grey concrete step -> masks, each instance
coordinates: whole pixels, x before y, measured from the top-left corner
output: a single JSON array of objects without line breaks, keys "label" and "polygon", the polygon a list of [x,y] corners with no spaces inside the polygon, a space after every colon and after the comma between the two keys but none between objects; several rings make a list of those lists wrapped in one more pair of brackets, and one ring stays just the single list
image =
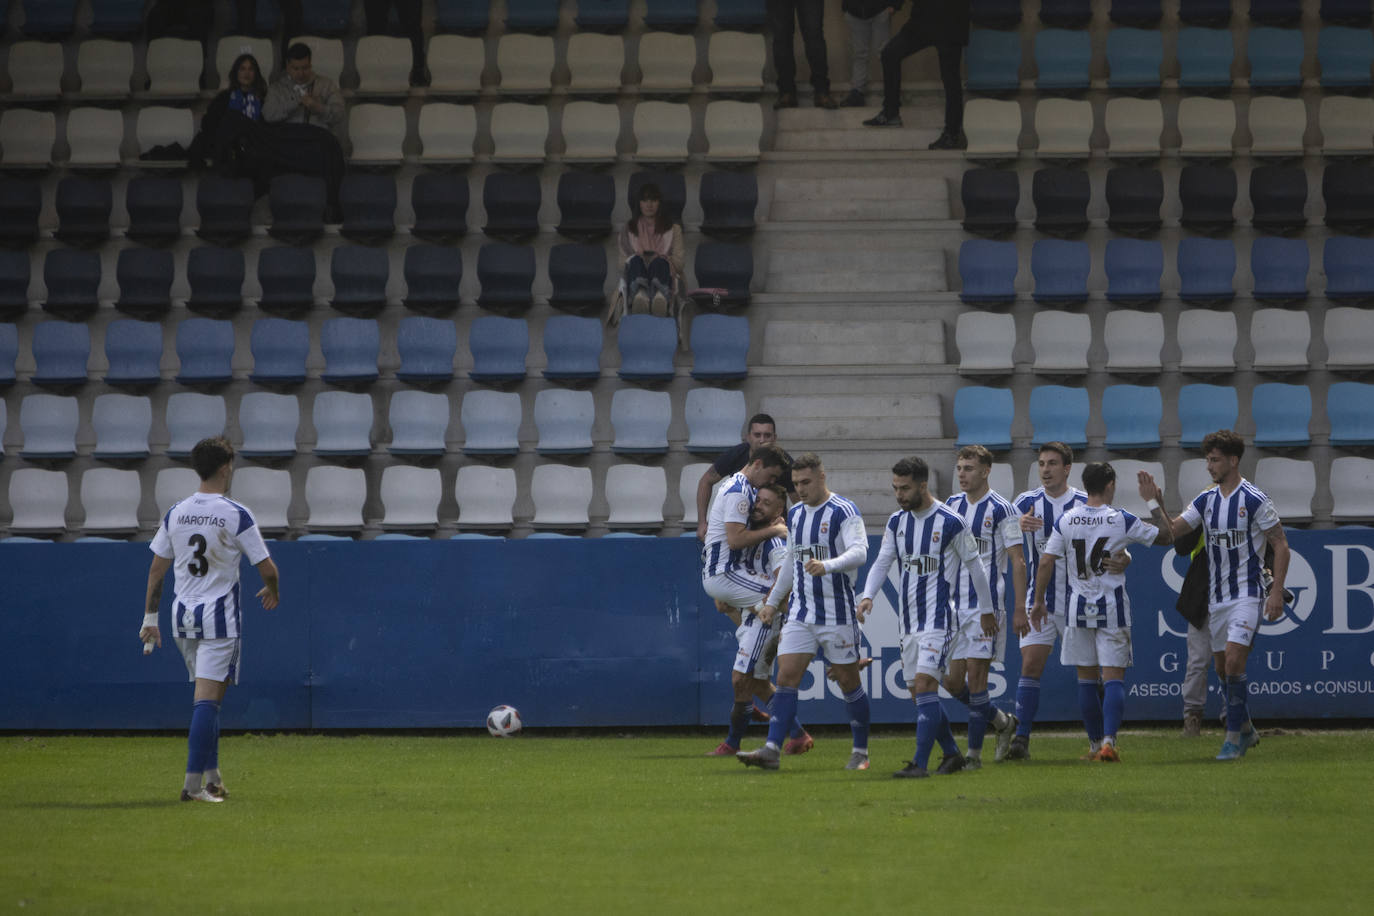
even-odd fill
[{"label": "grey concrete step", "polygon": [[863,127],[863,121],[874,116],[878,107],[841,109],[834,111],[812,108],[789,109],[778,112],[777,127],[772,148],[776,151],[899,151],[924,150],[939,134],[943,119],[942,108],[928,100],[902,108],[903,127]]},{"label": "grey concrete step", "polygon": [[948,184],[941,178],[912,178],[908,179],[836,177],[832,178],[780,178],[774,184],[772,201],[769,212],[769,220],[947,220],[950,216]]},{"label": "grey concrete step", "polygon": [[937,394],[900,392],[832,395],[810,393],[806,394],[766,395],[760,401],[762,411],[770,414],[777,420],[779,428],[787,430],[788,443],[799,440],[863,440],[936,439],[943,437],[940,400]]},{"label": "grey concrete step", "polygon": [[832,249],[779,249],[769,254],[766,288],[768,292],[870,292],[893,291],[928,292],[948,289],[943,250],[912,250],[904,248],[854,250],[843,243]]},{"label": "grey concrete step", "polygon": [[945,360],[945,325],[941,320],[921,319],[896,321],[804,320],[772,319],[765,326],[762,362],[766,365],[787,365],[844,366],[862,364],[894,367],[895,371],[912,364],[943,364]]}]

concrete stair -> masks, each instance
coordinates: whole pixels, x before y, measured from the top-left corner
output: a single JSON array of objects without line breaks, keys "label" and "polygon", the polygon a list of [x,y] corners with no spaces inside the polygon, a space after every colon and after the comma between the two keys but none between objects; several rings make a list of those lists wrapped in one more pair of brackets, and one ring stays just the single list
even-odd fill
[{"label": "concrete stair", "polygon": [[797,292],[827,292],[836,294],[841,301],[850,294],[878,292],[926,292],[948,290],[943,251],[902,248],[881,249],[863,248],[864,237],[858,233],[836,232],[834,246],[824,249],[773,249],[768,260],[767,291],[774,293]]},{"label": "concrete stair", "polygon": [[768,216],[770,221],[814,221],[821,212],[828,220],[862,221],[895,220],[946,220],[950,219],[949,190],[947,183],[941,178],[909,178],[903,179],[838,177],[834,178],[779,178],[774,184],[773,197]]},{"label": "concrete stair", "polygon": [[901,366],[945,363],[945,343],[944,324],[941,320],[925,319],[849,321],[839,320],[794,320],[777,318],[769,321],[765,328],[762,359],[764,364],[785,366],[810,365],[839,367],[852,365],[855,354],[862,354],[865,363],[876,366]]},{"label": "concrete stair", "polygon": [[906,151],[923,150],[939,135],[943,121],[943,109],[933,101],[926,101],[902,108],[903,128],[865,128],[861,122],[876,115],[877,108],[855,108],[832,111],[813,108],[785,109],[777,113],[777,127],[772,149],[779,152],[888,151]]}]

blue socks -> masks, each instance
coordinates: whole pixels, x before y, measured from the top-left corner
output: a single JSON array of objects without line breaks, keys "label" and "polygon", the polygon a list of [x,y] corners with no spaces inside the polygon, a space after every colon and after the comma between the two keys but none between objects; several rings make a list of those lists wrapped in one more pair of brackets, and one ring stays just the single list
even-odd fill
[{"label": "blue socks", "polygon": [[[794,716],[789,727],[788,736],[793,739],[798,738],[805,734],[805,730],[798,717]],[[771,699],[765,708],[771,715],[772,711],[772,701]]]},{"label": "blue socks", "polygon": [[199,774],[217,764],[216,738],[218,731],[219,704],[209,700],[195,701],[188,737],[188,755],[186,771],[189,774]]},{"label": "blue socks", "polygon": [[970,751],[981,751],[986,731],[992,711],[988,691],[984,690],[979,692],[970,694],[965,691],[968,701],[969,714],[968,723],[968,746]]},{"label": "blue socks", "polygon": [[1030,735],[1040,700],[1040,679],[1023,676],[1019,679],[1016,697],[1016,712],[1019,722],[1016,734],[1027,739]]},{"label": "blue socks", "polygon": [[938,692],[918,693],[915,698],[917,711],[916,734],[916,750],[913,762],[922,769],[927,767],[931,751],[935,743],[941,722],[945,718],[939,703]]},{"label": "blue socks", "polygon": [[1102,711],[1104,735],[1115,740],[1124,716],[1125,692],[1124,681],[1120,679],[1104,681],[1104,692],[1102,700]]},{"label": "blue socks", "polygon": [[1249,718],[1247,702],[1248,684],[1248,675],[1227,675],[1226,680],[1226,695],[1227,699],[1226,720],[1226,732],[1238,734],[1244,730]]},{"label": "blue socks", "polygon": [[[846,694],[844,698],[849,715],[851,728],[853,735],[853,750],[867,753],[870,725],[870,705],[868,696],[863,687],[859,686],[852,693]],[[795,713],[795,705],[792,712]]]},{"label": "blue socks", "polygon": [[1079,679],[1077,691],[1082,717],[1089,740],[1095,743],[1102,741],[1104,733],[1104,716],[1100,697],[1098,693],[1097,682],[1093,680]]},{"label": "blue socks", "polygon": [[791,724],[796,718],[798,699],[798,688],[777,686],[771,704],[771,712],[768,732],[767,743],[776,748],[781,748]]}]

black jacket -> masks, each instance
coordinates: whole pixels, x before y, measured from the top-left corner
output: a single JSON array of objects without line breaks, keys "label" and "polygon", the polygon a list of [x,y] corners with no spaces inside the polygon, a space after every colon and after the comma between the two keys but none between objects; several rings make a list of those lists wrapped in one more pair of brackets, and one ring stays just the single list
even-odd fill
[{"label": "black jacket", "polygon": [[885,9],[890,8],[895,11],[901,8],[905,0],[843,0],[842,5],[843,12],[862,19],[870,19]]},{"label": "black jacket", "polygon": [[969,41],[971,9],[970,0],[913,0],[911,19],[920,30],[919,34],[928,35],[933,44],[966,46]]},{"label": "black jacket", "polygon": [[[1206,550],[1196,550],[1182,584],[1176,604],[1176,609],[1192,626],[1201,628],[1206,626],[1209,612],[1209,562]],[[1174,540],[1174,550],[1181,556],[1187,555],[1197,548],[1204,526],[1200,526]]]}]

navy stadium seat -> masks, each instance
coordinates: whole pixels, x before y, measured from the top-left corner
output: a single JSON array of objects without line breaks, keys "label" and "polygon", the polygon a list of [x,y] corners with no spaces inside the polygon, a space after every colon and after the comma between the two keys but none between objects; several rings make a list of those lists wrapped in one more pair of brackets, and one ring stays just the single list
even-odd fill
[{"label": "navy stadium seat", "polygon": [[1116,166],[1107,172],[1105,194],[1109,210],[1108,225],[1112,230],[1126,234],[1141,235],[1154,233],[1162,226],[1161,211],[1164,195],[1163,177],[1158,169],[1130,166]]},{"label": "navy stadium seat", "polygon": [[545,378],[563,381],[572,380],[594,380],[600,377],[600,358],[603,346],[602,326],[599,318],[568,315],[553,315],[545,323],[542,336],[546,359]]},{"label": "navy stadium seat", "polygon": [[1374,9],[1367,0],[1321,0],[1319,10],[1321,19],[1326,22],[1350,26],[1362,26],[1366,27],[1370,24]]},{"label": "navy stadium seat", "polygon": [[327,319],[320,328],[320,346],[326,363],[321,376],[325,381],[335,384],[349,384],[370,383],[378,378],[378,359],[380,348],[380,333],[376,320],[349,317]]},{"label": "navy stadium seat", "polygon": [[1013,232],[1017,226],[1016,211],[1020,196],[1019,179],[1015,170],[1001,170],[986,168],[976,168],[964,171],[961,181],[961,198],[964,208],[963,228],[969,232],[993,236]]},{"label": "navy stadium seat", "polygon": [[1322,178],[1322,190],[1325,207],[1325,222],[1327,226],[1343,231],[1354,232],[1365,232],[1374,227],[1374,166],[1359,163],[1329,162],[1325,167]]},{"label": "navy stadium seat", "polygon": [[1047,26],[1069,29],[1085,29],[1092,19],[1091,0],[1042,0],[1039,13],[1040,20]]},{"label": "navy stadium seat", "polygon": [[677,326],[672,318],[640,314],[626,315],[619,325],[617,342],[620,358],[619,377],[625,380],[638,382],[665,381],[674,378],[674,357],[678,344]]},{"label": "navy stadium seat", "polygon": [[339,202],[342,215],[341,235],[366,244],[380,244],[395,234],[395,213],[397,201],[395,180],[391,176],[363,173],[350,173],[344,177],[339,190]]},{"label": "navy stadium seat", "polygon": [[1090,268],[1089,245],[1085,242],[1054,239],[1039,239],[1033,244],[1031,264],[1034,281],[1033,299],[1043,304],[1066,304],[1087,301],[1087,281]]},{"label": "navy stadium seat", "polygon": [[1076,236],[1086,231],[1089,223],[1086,211],[1090,197],[1090,181],[1086,171],[1059,167],[1045,167],[1037,170],[1033,177],[1032,195],[1036,212],[1035,227],[1042,232],[1062,236]]},{"label": "navy stadium seat", "polygon": [[1112,0],[1109,15],[1111,21],[1120,25],[1141,27],[1158,25],[1162,17],[1161,0]]},{"label": "navy stadium seat", "polygon": [[1061,441],[1076,449],[1087,448],[1086,427],[1089,415],[1089,396],[1086,389],[1052,385],[1042,385],[1032,389],[1030,397],[1029,414],[1033,430],[1031,447],[1036,448],[1048,441]]},{"label": "navy stadium seat", "polygon": [[1252,416],[1255,427],[1254,446],[1261,448],[1283,448],[1304,447],[1310,444],[1311,392],[1307,385],[1270,382],[1255,385],[1252,395]]},{"label": "navy stadium seat", "polygon": [[192,291],[186,306],[192,311],[210,318],[228,318],[242,307],[245,270],[243,253],[237,249],[212,246],[201,246],[190,250],[186,264],[187,279]]},{"label": "navy stadium seat", "polygon": [[698,20],[697,0],[646,0],[647,6],[644,19],[646,28],[655,30],[676,31],[690,31],[696,27]]},{"label": "navy stadium seat", "polygon": [[386,292],[389,270],[389,253],[384,249],[350,245],[336,247],[331,253],[331,276],[335,293],[330,303],[335,310],[357,317],[373,317],[386,307]]},{"label": "navy stadium seat", "polygon": [[438,31],[445,32],[480,33],[488,29],[490,0],[435,0],[435,23]]},{"label": "navy stadium seat", "polygon": [[1330,423],[1330,444],[1339,447],[1365,447],[1374,446],[1374,385],[1355,382],[1334,382],[1329,386],[1327,398],[1327,412]]},{"label": "navy stadium seat", "polygon": [[1265,231],[1283,233],[1295,231],[1306,224],[1305,210],[1307,199],[1307,180],[1305,170],[1300,166],[1287,166],[1267,165],[1254,168],[1250,176],[1250,197],[1253,210],[1252,225]]},{"label": "navy stadium seat", "polygon": [[708,381],[739,379],[747,378],[748,370],[747,358],[750,340],[748,319],[742,316],[703,314],[693,318],[690,333],[690,344],[693,357],[692,377],[699,380]]},{"label": "navy stadium seat", "polygon": [[604,247],[596,244],[564,243],[553,247],[549,253],[548,270],[552,288],[549,304],[561,310],[582,315],[599,313],[606,305],[605,285],[608,266]]},{"label": "navy stadium seat", "polygon": [[306,363],[310,350],[309,327],[305,322],[271,317],[257,319],[253,324],[250,335],[250,347],[253,359],[253,368],[250,378],[256,385],[289,386],[303,383],[307,376]]},{"label": "navy stadium seat", "polygon": [[581,240],[588,240],[605,237],[611,233],[611,216],[615,202],[615,187],[613,175],[570,170],[560,175],[557,193],[560,221],[556,231],[565,236]]},{"label": "navy stadium seat", "polygon": [[453,367],[457,346],[457,329],[454,321],[422,316],[406,316],[397,325],[397,345],[401,363],[395,375],[403,381],[414,383],[446,382],[453,378]]},{"label": "navy stadium seat", "polygon": [[336,36],[345,34],[351,26],[350,7],[350,0],[312,0],[302,4],[302,28],[305,34],[314,35]]},{"label": "navy stadium seat", "polygon": [[1371,62],[1374,58],[1374,36],[1368,28],[1349,28],[1332,26],[1321,28],[1318,37],[1318,58],[1321,69],[1321,85],[1331,88],[1348,88],[1369,87],[1371,80]]},{"label": "navy stadium seat", "polygon": [[46,254],[44,264],[44,281],[48,296],[42,307],[50,313],[69,320],[86,320],[98,310],[98,291],[101,275],[101,258],[99,252],[70,249],[53,249]]},{"label": "navy stadium seat", "polygon": [[695,257],[695,274],[700,287],[705,290],[727,290],[714,296],[697,296],[698,306],[718,304],[723,307],[733,307],[747,304],[750,299],[750,286],[753,275],[753,254],[750,245],[722,242],[705,242],[697,246]]},{"label": "navy stadium seat", "polygon": [[232,360],[234,349],[234,331],[232,322],[195,317],[183,320],[176,328],[176,350],[181,365],[176,379],[179,383],[192,386],[201,385],[213,386],[229,382],[232,377]]},{"label": "navy stadium seat", "polygon": [[1179,445],[1183,448],[1199,448],[1205,437],[1214,431],[1222,429],[1234,429],[1238,416],[1238,395],[1235,387],[1206,384],[1192,384],[1181,386],[1177,402],[1181,431]]},{"label": "navy stadium seat", "polygon": [[[1160,74],[1163,60],[1162,39],[1159,31],[1139,28],[1119,28],[1109,31],[1107,38],[1107,61],[1110,72],[1108,88],[1117,91],[1145,91],[1158,89],[1161,81]],[[1158,11],[1157,0],[1154,8]]]},{"label": "navy stadium seat", "polygon": [[91,345],[89,326],[85,323],[50,320],[34,324],[32,335],[32,351],[35,367],[31,380],[36,385],[63,390],[87,382],[87,365],[89,361]]},{"label": "navy stadium seat", "polygon": [[174,277],[174,261],[172,251],[163,249],[127,248],[119,252],[117,264],[117,277],[120,293],[115,305],[119,311],[141,320],[158,320],[171,310],[171,288]]},{"label": "navy stadium seat", "polygon": [[247,178],[234,179],[205,174],[198,180],[196,205],[200,220],[197,234],[202,238],[215,244],[234,244],[250,237],[252,233],[251,219],[254,202],[253,183]]},{"label": "navy stadium seat", "polygon": [[749,172],[714,170],[702,175],[699,188],[699,199],[703,215],[700,230],[709,235],[724,238],[732,238],[752,232],[755,228],[755,212],[758,202],[758,186],[756,176]]},{"label": "navy stadium seat", "polygon": [[494,310],[522,310],[528,307],[532,301],[532,287],[535,271],[535,255],[532,247],[497,242],[483,245],[479,252],[477,272],[481,290],[477,301],[481,307]]},{"label": "navy stadium seat", "polygon": [[[1046,90],[1070,91],[1087,90],[1090,82],[1091,46],[1089,33],[1083,30],[1048,28],[1036,33],[1034,48],[1037,71],[1036,88],[1042,92]],[[1046,7],[1043,3],[1041,14],[1043,20]]]},{"label": "navy stadium seat", "polygon": [[466,177],[459,173],[421,173],[413,178],[411,199],[415,217],[412,234],[435,243],[450,244],[464,236],[467,230],[466,218],[470,197]]},{"label": "navy stadium seat", "polygon": [[135,177],[129,181],[126,193],[126,207],[129,217],[128,237],[148,244],[169,243],[180,237],[180,219],[183,206],[182,184],[180,179],[159,177]]},{"label": "navy stadium seat", "polygon": [[1301,67],[1304,54],[1303,37],[1301,30],[1269,27],[1254,27],[1249,30],[1247,49],[1247,55],[1250,65],[1250,85],[1255,88],[1266,89],[1280,89],[1295,88],[1301,85]]},{"label": "navy stadium seat", "polygon": [[974,239],[963,241],[959,251],[959,269],[962,285],[960,300],[970,304],[1005,304],[1013,302],[1016,297],[1015,281],[1018,265],[1017,246],[1015,242]]},{"label": "navy stadium seat", "polygon": [[291,174],[273,176],[270,185],[269,199],[272,218],[269,234],[289,244],[307,244],[323,234],[326,199],[326,185],[323,177]]},{"label": "navy stadium seat", "polygon": [[133,39],[141,32],[143,24],[143,0],[91,0],[92,18],[90,29],[92,34],[107,38],[127,40]]},{"label": "navy stadium seat", "polygon": [[482,316],[475,319],[469,331],[469,347],[474,362],[469,376],[476,381],[493,384],[517,381],[525,378],[529,341],[528,325],[523,319],[493,316]]},{"label": "navy stadium seat", "polygon": [[1159,430],[1163,409],[1160,391],[1157,386],[1112,385],[1105,388],[1102,395],[1102,414],[1106,429],[1105,448],[1115,451],[1129,451],[1159,448],[1161,444]]},{"label": "navy stadium seat", "polygon": [[[0,322],[0,388],[7,387],[15,382],[16,378],[15,366],[18,353],[18,333],[16,324]],[[5,422],[5,408],[0,405],[0,455],[3,455],[3,438]]]},{"label": "navy stadium seat", "polygon": [[483,230],[487,236],[512,241],[520,241],[539,232],[538,216],[541,203],[541,191],[539,177],[534,174],[518,174],[495,172],[486,177],[482,196],[487,220]]},{"label": "navy stadium seat", "polygon": [[1185,227],[1208,234],[1229,230],[1235,223],[1234,210],[1237,194],[1237,176],[1233,170],[1224,166],[1208,165],[1187,165],[1181,171],[1179,181],[1179,197],[1182,210],[1179,222]]},{"label": "navy stadium seat", "polygon": [[1177,267],[1180,278],[1179,297],[1185,302],[1207,305],[1219,304],[1231,301],[1234,297],[1234,277],[1236,269],[1236,252],[1234,244],[1228,239],[1217,239],[1190,237],[1179,240],[1177,253]]},{"label": "navy stadium seat", "polygon": [[80,245],[102,243],[110,235],[110,220],[113,204],[113,193],[109,179],[89,178],[70,175],[59,180],[56,193],[56,207],[59,224],[54,236],[65,242]]},{"label": "navy stadium seat", "polygon": [[1163,250],[1159,240],[1112,238],[1106,242],[1104,261],[1108,279],[1107,300],[1119,304],[1140,305],[1159,301],[1162,295],[1160,281],[1163,270]]},{"label": "navy stadium seat", "polygon": [[0,322],[17,321],[29,308],[28,292],[31,276],[31,260],[28,252],[0,250]]},{"label": "navy stadium seat", "polygon": [[314,251],[308,248],[278,246],[261,250],[258,257],[257,274],[262,293],[258,305],[265,311],[285,317],[299,317],[314,307],[313,289],[316,276],[316,265]]},{"label": "navy stadium seat", "polygon": [[766,0],[732,0],[728,3],[718,3],[715,24],[718,29],[735,29],[746,30],[763,28],[767,23]]},{"label": "navy stadium seat", "polygon": [[998,93],[1016,91],[1020,85],[1019,71],[1021,59],[1021,36],[1019,31],[1007,31],[980,28],[971,30],[967,53],[967,87],[970,92],[985,93]]},{"label": "navy stadium seat", "polygon": [[627,187],[627,204],[631,212],[638,212],[637,196],[643,184],[652,183],[659,188],[661,196],[661,210],[671,223],[681,223],[683,210],[686,202],[686,189],[685,178],[681,173],[647,170],[632,174]]},{"label": "navy stadium seat", "polygon": [[61,40],[70,36],[74,28],[74,18],[77,4],[76,0],[23,0],[24,23],[22,30],[26,36],[44,40]]},{"label": "navy stadium seat", "polygon": [[1310,264],[1307,240],[1264,236],[1254,239],[1251,251],[1251,270],[1254,277],[1253,297],[1263,300],[1300,301],[1308,296],[1307,277]]},{"label": "navy stadium seat", "polygon": [[1008,451],[1012,446],[1011,428],[1014,415],[1014,404],[1012,392],[1008,389],[976,386],[963,386],[956,390],[953,411],[956,428],[955,444],[959,447],[966,445],[979,444],[993,451]]},{"label": "navy stadium seat", "polygon": [[39,229],[39,218],[42,208],[42,190],[39,181],[31,179],[0,176],[0,246],[26,247],[37,240]]},{"label": "navy stadium seat", "polygon": [[1181,0],[1179,14],[1180,21],[1188,25],[1203,26],[1211,28],[1219,28],[1229,23],[1231,16],[1231,0]]},{"label": "navy stadium seat", "polygon": [[1343,236],[1326,239],[1323,251],[1323,265],[1327,283],[1325,294],[1328,299],[1344,299],[1363,300],[1374,299],[1374,239]]},{"label": "navy stadium seat", "polygon": [[463,270],[461,250],[457,247],[424,244],[411,246],[405,249],[404,269],[407,291],[404,305],[412,311],[431,316],[446,314],[457,308],[460,302],[460,287]]},{"label": "navy stadium seat", "polygon": [[547,32],[557,29],[559,18],[559,0],[507,0],[507,17],[505,22],[507,31]]},{"label": "navy stadium seat", "polygon": [[579,31],[588,32],[615,32],[623,30],[628,25],[629,9],[629,0],[578,0],[575,22]]},{"label": "navy stadium seat", "polygon": [[1249,14],[1252,21],[1271,26],[1285,27],[1299,24],[1302,12],[1300,0],[1251,0]]},{"label": "navy stadium seat", "polygon": [[972,0],[970,7],[971,22],[980,26],[997,29],[1010,29],[1018,25],[1022,19],[1021,3],[1017,0]]},{"label": "navy stadium seat", "polygon": [[1231,68],[1234,56],[1234,42],[1230,30],[1198,27],[1183,27],[1177,33],[1177,56],[1180,69],[1179,86],[1184,89],[1209,90],[1229,88],[1231,84]]}]

